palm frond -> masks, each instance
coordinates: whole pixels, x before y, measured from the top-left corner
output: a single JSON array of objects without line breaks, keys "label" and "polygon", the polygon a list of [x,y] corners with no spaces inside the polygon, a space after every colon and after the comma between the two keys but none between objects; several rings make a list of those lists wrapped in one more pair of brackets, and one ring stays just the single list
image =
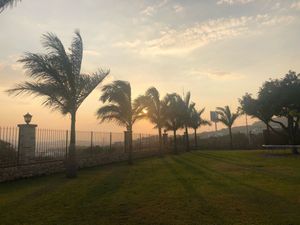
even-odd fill
[{"label": "palm frond", "polygon": [[[63,114],[75,112],[86,98],[109,73],[109,71],[100,70],[91,76],[80,73],[79,60],[81,65],[82,51],[82,41],[78,32],[77,32],[71,48],[72,49],[70,58],[68,56],[62,43],[55,34],[49,33],[43,35],[42,43],[48,52],[47,54],[25,53],[26,54],[18,61],[23,64],[28,76],[33,79],[33,82],[25,82],[15,86],[14,88],[7,90],[8,93],[17,95],[22,94],[26,94],[43,97],[45,100],[43,104],[55,110],[60,110]],[[75,72],[72,67],[73,62],[77,63]]]},{"label": "palm frond", "polygon": [[21,0],[0,0],[0,14],[5,9],[9,7],[13,7],[13,6],[17,5],[18,2],[21,2]]},{"label": "palm frond", "polygon": [[83,45],[82,38],[78,29],[75,32],[75,36],[73,39],[70,50],[71,54],[70,55],[70,59],[72,66],[72,72],[77,76],[79,76],[81,69],[82,60],[83,54]]},{"label": "palm frond", "polygon": [[102,94],[100,100],[104,103],[108,102],[110,105],[105,105],[98,110],[98,118],[104,121],[108,120],[114,121],[121,125],[126,126],[127,128],[131,127],[135,120],[135,113],[132,107],[131,98],[131,87],[129,82],[117,80],[109,84],[102,87]]}]

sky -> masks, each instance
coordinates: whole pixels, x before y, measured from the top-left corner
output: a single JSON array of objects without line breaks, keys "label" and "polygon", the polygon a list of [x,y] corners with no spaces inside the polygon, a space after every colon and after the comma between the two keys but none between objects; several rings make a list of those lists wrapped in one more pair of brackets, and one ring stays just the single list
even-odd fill
[{"label": "sky", "polygon": [[[42,106],[42,99],[25,96],[19,97],[8,96],[4,91],[27,79],[21,64],[16,61],[26,52],[42,53],[46,52],[41,45],[41,36],[48,32],[55,33],[62,41],[67,49],[70,44],[75,30],[79,28],[84,44],[84,54],[82,72],[91,74],[100,68],[110,69],[111,73],[101,85],[117,80],[130,81],[134,98],[145,92],[147,88],[154,86],[159,90],[162,97],[167,93],[176,92],[180,94],[190,91],[198,109],[205,108],[204,118],[209,119],[209,112],[217,107],[228,105],[234,110],[239,106],[238,101],[246,92],[256,94],[263,82],[269,79],[283,77],[290,69],[300,73],[300,0],[153,0],[113,0],[109,1],[95,0],[76,1],[72,0],[23,0],[16,7],[3,11],[0,15],[0,126],[15,126],[23,121],[23,115],[28,112],[33,115],[33,120],[40,128],[57,129],[69,129],[71,119]],[[85,130],[121,132],[125,129],[112,123],[100,124],[94,112],[103,105],[99,100],[101,93],[100,84],[79,108],[77,119],[77,130]],[[155,133],[153,125],[146,121],[140,121],[134,127],[134,132]],[[236,123],[236,126],[245,124],[245,118],[241,117]],[[215,130],[213,126],[200,128],[200,131]]]}]

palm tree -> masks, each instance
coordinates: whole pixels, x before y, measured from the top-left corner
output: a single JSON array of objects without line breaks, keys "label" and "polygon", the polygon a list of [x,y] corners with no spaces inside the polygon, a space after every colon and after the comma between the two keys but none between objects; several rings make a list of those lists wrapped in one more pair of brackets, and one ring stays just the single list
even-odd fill
[{"label": "palm tree", "polygon": [[175,93],[171,94],[167,94],[164,99],[164,102],[163,113],[165,116],[165,122],[164,126],[167,130],[171,130],[173,131],[174,139],[174,153],[177,153],[177,139],[176,134],[177,130],[184,127],[185,111],[184,112],[185,107],[185,103],[179,95]]},{"label": "palm tree", "polygon": [[67,53],[61,41],[55,34],[50,33],[44,34],[42,43],[48,53],[46,54],[25,53],[24,57],[19,60],[19,62],[23,63],[29,77],[35,81],[21,83],[6,92],[17,95],[25,93],[31,95],[44,97],[43,105],[59,111],[64,115],[70,114],[71,118],[71,129],[69,150],[68,159],[66,164],[67,172],[67,177],[76,177],[77,173],[76,151],[75,147],[76,139],[75,129],[76,119],[76,113],[81,104],[87,97],[103,80],[109,73],[109,71],[100,70],[92,75],[82,74],[80,73],[83,53],[83,44],[79,31],[76,31],[70,49],[69,48],[70,53]]},{"label": "palm tree", "polygon": [[159,140],[159,151],[161,156],[162,154],[162,128],[164,124],[165,119],[163,113],[162,114],[163,108],[163,102],[164,101],[160,100],[160,95],[158,91],[155,87],[151,87],[146,91],[145,95],[142,95],[137,98],[134,103],[135,107],[135,108],[139,108],[142,110],[146,110],[146,115],[148,119],[149,119],[151,123],[155,124],[155,128],[159,129],[158,130]]},{"label": "palm tree", "polygon": [[128,160],[129,164],[132,164],[132,127],[135,121],[143,117],[143,112],[141,108],[134,108],[132,101],[131,92],[131,87],[129,82],[125,81],[117,80],[110,84],[106,85],[102,87],[102,94],[100,100],[104,103],[109,103],[103,106],[98,109],[97,114],[98,118],[101,122],[108,121],[114,121],[121,126],[125,126],[127,131],[126,133],[127,135],[125,141],[125,147],[128,148]]},{"label": "palm tree", "polygon": [[190,101],[191,97],[191,93],[190,92],[186,92],[188,93],[184,96],[184,123],[185,133],[186,147],[186,151],[189,151],[190,149],[189,137],[188,130],[189,125],[191,118],[191,114],[193,110],[194,106],[195,108],[195,103],[191,102]]},{"label": "palm tree", "polygon": [[236,113],[232,113],[228,105],[223,108],[221,107],[217,107],[218,121],[219,121],[224,124],[224,125],[228,127],[229,131],[230,141],[230,145],[231,149],[233,148],[232,131],[232,126],[237,118],[241,115],[240,114],[238,111]]},{"label": "palm tree", "polygon": [[5,9],[9,7],[13,7],[15,5],[22,0],[0,0],[0,14]]},{"label": "palm tree", "polygon": [[197,148],[198,146],[197,134],[197,130],[200,126],[205,125],[203,126],[208,125],[210,126],[211,124],[210,122],[206,120],[201,117],[203,113],[205,110],[205,108],[199,111],[197,111],[195,106],[191,112],[191,117],[189,125],[189,127],[193,128],[194,130],[195,147]]}]

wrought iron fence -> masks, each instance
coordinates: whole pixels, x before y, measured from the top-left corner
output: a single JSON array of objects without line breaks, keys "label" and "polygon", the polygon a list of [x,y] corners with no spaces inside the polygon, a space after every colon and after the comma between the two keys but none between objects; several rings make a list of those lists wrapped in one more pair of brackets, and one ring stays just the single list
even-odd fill
[{"label": "wrought iron fence", "polygon": [[[0,127],[0,167],[8,167],[27,164],[30,163],[38,163],[50,161],[58,161],[66,159],[68,152],[70,137],[70,131],[66,130],[36,129],[35,151],[33,156],[30,160],[25,162],[19,158],[19,129],[16,127]],[[95,157],[96,153],[125,152],[125,147],[124,140],[125,136],[124,133],[102,132],[98,132],[76,131],[76,141],[77,157]],[[158,135],[142,134],[133,133],[132,137],[133,139],[133,151],[137,152],[140,151],[152,151],[159,147],[159,140]],[[98,157],[102,157],[100,153]]]},{"label": "wrought iron fence", "polygon": [[18,128],[16,127],[0,127],[0,167],[7,167],[15,165],[18,163],[18,157],[19,159],[18,152]]}]

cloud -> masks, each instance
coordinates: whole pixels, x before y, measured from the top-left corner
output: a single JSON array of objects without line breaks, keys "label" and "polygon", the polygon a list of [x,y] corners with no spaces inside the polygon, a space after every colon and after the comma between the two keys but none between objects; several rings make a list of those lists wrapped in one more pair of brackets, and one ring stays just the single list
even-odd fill
[{"label": "cloud", "polygon": [[225,4],[229,5],[240,4],[247,4],[252,2],[255,0],[219,0],[217,3],[217,5],[221,5]]},{"label": "cloud", "polygon": [[237,73],[229,72],[218,70],[208,70],[192,69],[188,74],[189,77],[198,79],[201,78],[208,78],[214,80],[219,80],[223,81],[232,80],[237,80],[244,79],[245,77],[244,75]]},{"label": "cloud", "polygon": [[88,55],[94,56],[98,56],[101,54],[97,51],[93,50],[85,50],[84,49],[83,54]]},{"label": "cloud", "polygon": [[173,7],[174,11],[177,13],[179,13],[183,11],[184,9],[184,7],[183,6],[179,4],[175,4]]},{"label": "cloud", "polygon": [[252,16],[248,17],[244,16],[236,18],[222,18],[195,24],[189,27],[176,29],[172,28],[166,28],[160,31],[159,35],[155,38],[148,40],[137,39],[134,41],[122,41],[115,44],[115,46],[130,49],[143,55],[183,55],[201,47],[217,41],[234,38],[242,35],[255,33],[259,31],[265,31],[261,28],[283,24],[288,24],[293,21],[294,17],[292,16],[273,16],[266,14],[262,15]]},{"label": "cloud", "polygon": [[168,0],[163,0],[161,1],[156,4],[149,6],[148,6],[140,12],[141,14],[146,16],[150,16],[154,15],[157,11],[168,3]]},{"label": "cloud", "polygon": [[290,8],[300,10],[300,1],[296,2],[295,2],[291,4]]}]

